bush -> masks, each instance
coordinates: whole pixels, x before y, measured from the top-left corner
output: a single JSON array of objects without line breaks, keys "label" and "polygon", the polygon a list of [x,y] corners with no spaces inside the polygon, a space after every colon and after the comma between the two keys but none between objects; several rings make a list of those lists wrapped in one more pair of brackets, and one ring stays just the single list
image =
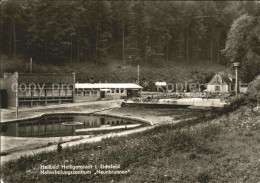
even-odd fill
[{"label": "bush", "polygon": [[208,183],[209,181],[209,175],[208,177],[207,173],[201,173],[197,176],[197,180],[201,183]]},{"label": "bush", "polygon": [[213,112],[217,112],[221,114],[225,114],[235,111],[241,107],[244,106],[251,106],[252,108],[257,106],[257,102],[258,104],[259,102],[258,98],[255,97],[251,95],[247,96],[241,96],[238,98],[233,99],[230,103],[231,104],[226,105],[222,108]]},{"label": "bush", "polygon": [[247,104],[247,100],[246,97],[243,96],[243,97],[236,98],[231,101],[230,104],[224,106],[219,112],[223,114],[229,113],[234,111],[241,107],[241,106],[245,106]]}]

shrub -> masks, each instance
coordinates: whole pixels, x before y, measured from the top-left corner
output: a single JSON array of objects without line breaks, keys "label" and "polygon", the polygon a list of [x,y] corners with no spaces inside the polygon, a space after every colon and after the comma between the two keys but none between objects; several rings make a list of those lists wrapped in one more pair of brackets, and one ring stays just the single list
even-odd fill
[{"label": "shrub", "polygon": [[222,109],[214,111],[215,112],[217,112],[221,114],[225,114],[235,111],[241,107],[242,106],[248,106],[255,107],[257,105],[258,101],[258,99],[250,95],[251,96],[241,96],[238,98],[234,98],[236,99],[231,100],[230,104],[224,106]]},{"label": "shrub", "polygon": [[203,172],[201,173],[197,176],[197,180],[201,183],[208,183],[210,179],[209,178],[208,174]]}]

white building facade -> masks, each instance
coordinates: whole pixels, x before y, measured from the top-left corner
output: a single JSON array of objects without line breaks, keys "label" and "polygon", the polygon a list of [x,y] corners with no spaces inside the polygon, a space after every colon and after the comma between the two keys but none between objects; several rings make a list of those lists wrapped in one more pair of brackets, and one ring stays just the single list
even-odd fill
[{"label": "white building facade", "polygon": [[82,83],[76,83],[75,86],[76,91],[75,92],[75,102],[87,101],[102,100],[114,100],[122,98],[127,98],[138,97],[140,96],[142,91],[142,87],[136,84],[132,83]]}]

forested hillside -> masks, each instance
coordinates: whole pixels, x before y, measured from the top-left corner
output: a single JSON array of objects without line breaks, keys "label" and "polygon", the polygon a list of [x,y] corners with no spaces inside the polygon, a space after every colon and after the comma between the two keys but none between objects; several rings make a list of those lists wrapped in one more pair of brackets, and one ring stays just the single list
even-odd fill
[{"label": "forested hillside", "polygon": [[[53,65],[47,64],[33,63],[32,70],[33,73],[44,73],[48,72],[52,73],[57,72],[65,72],[69,73],[76,72],[76,82],[90,82],[90,77],[94,75],[95,82],[110,82],[114,83],[121,82],[137,82],[137,66],[133,65],[121,65],[119,60],[111,60],[111,63],[107,64],[98,65],[94,63],[78,63],[80,64],[69,63],[61,65]],[[145,89],[149,89],[153,90],[155,86],[153,85],[157,81],[165,81],[169,83],[180,83],[185,84],[185,82],[193,83],[200,83],[202,84],[208,82],[215,73],[215,72],[220,71],[226,70],[225,66],[222,66],[216,63],[204,62],[199,64],[185,63],[177,63],[169,65],[166,67],[145,66],[140,66],[140,83]],[[16,71],[21,72],[29,72],[30,68],[29,63],[21,59],[9,60],[7,56],[3,56],[4,63],[2,69],[6,72],[12,72]],[[149,86],[144,86],[144,81],[147,81]]]},{"label": "forested hillside", "polygon": [[186,63],[185,68],[194,64],[198,66],[206,60],[212,63],[224,64],[237,61],[243,62],[243,78],[253,79],[255,75],[260,74],[255,65],[259,64],[260,44],[259,27],[259,3],[255,1],[244,2],[240,1],[168,1],[51,1],[40,0],[30,1],[22,0],[18,1],[6,0],[1,2],[1,51],[11,59],[15,59],[19,55],[25,60],[32,58],[34,63],[67,65],[87,63],[102,66],[109,64],[115,60],[119,60],[119,65],[129,65],[162,66],[168,67],[180,63]]}]

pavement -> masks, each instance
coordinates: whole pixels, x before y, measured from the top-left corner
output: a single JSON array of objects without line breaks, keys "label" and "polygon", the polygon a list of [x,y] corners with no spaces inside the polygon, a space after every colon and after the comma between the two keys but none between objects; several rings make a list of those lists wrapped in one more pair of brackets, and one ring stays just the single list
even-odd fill
[{"label": "pavement", "polygon": [[[146,127],[140,128],[126,131],[115,133],[111,133],[97,136],[88,138],[87,137],[80,140],[63,143],[61,147],[66,148],[70,147],[84,143],[92,143],[100,141],[103,139],[112,137],[116,137],[125,136],[131,134],[141,132],[152,128],[155,126],[148,126]],[[43,152],[51,151],[55,151],[57,149],[57,145],[52,145],[50,146],[41,148],[33,150],[25,150],[21,152],[15,152],[11,154],[9,154],[5,156],[1,156],[1,164],[10,160],[17,159],[21,157],[21,156],[25,156],[34,155]]]},{"label": "pavement", "polygon": [[159,101],[166,101],[164,102],[170,101],[168,102],[173,101],[177,101],[177,104],[183,104],[195,106],[202,107],[223,107],[226,103],[227,102],[220,100],[222,99],[211,99],[195,98],[184,98],[180,99],[162,99]]}]

